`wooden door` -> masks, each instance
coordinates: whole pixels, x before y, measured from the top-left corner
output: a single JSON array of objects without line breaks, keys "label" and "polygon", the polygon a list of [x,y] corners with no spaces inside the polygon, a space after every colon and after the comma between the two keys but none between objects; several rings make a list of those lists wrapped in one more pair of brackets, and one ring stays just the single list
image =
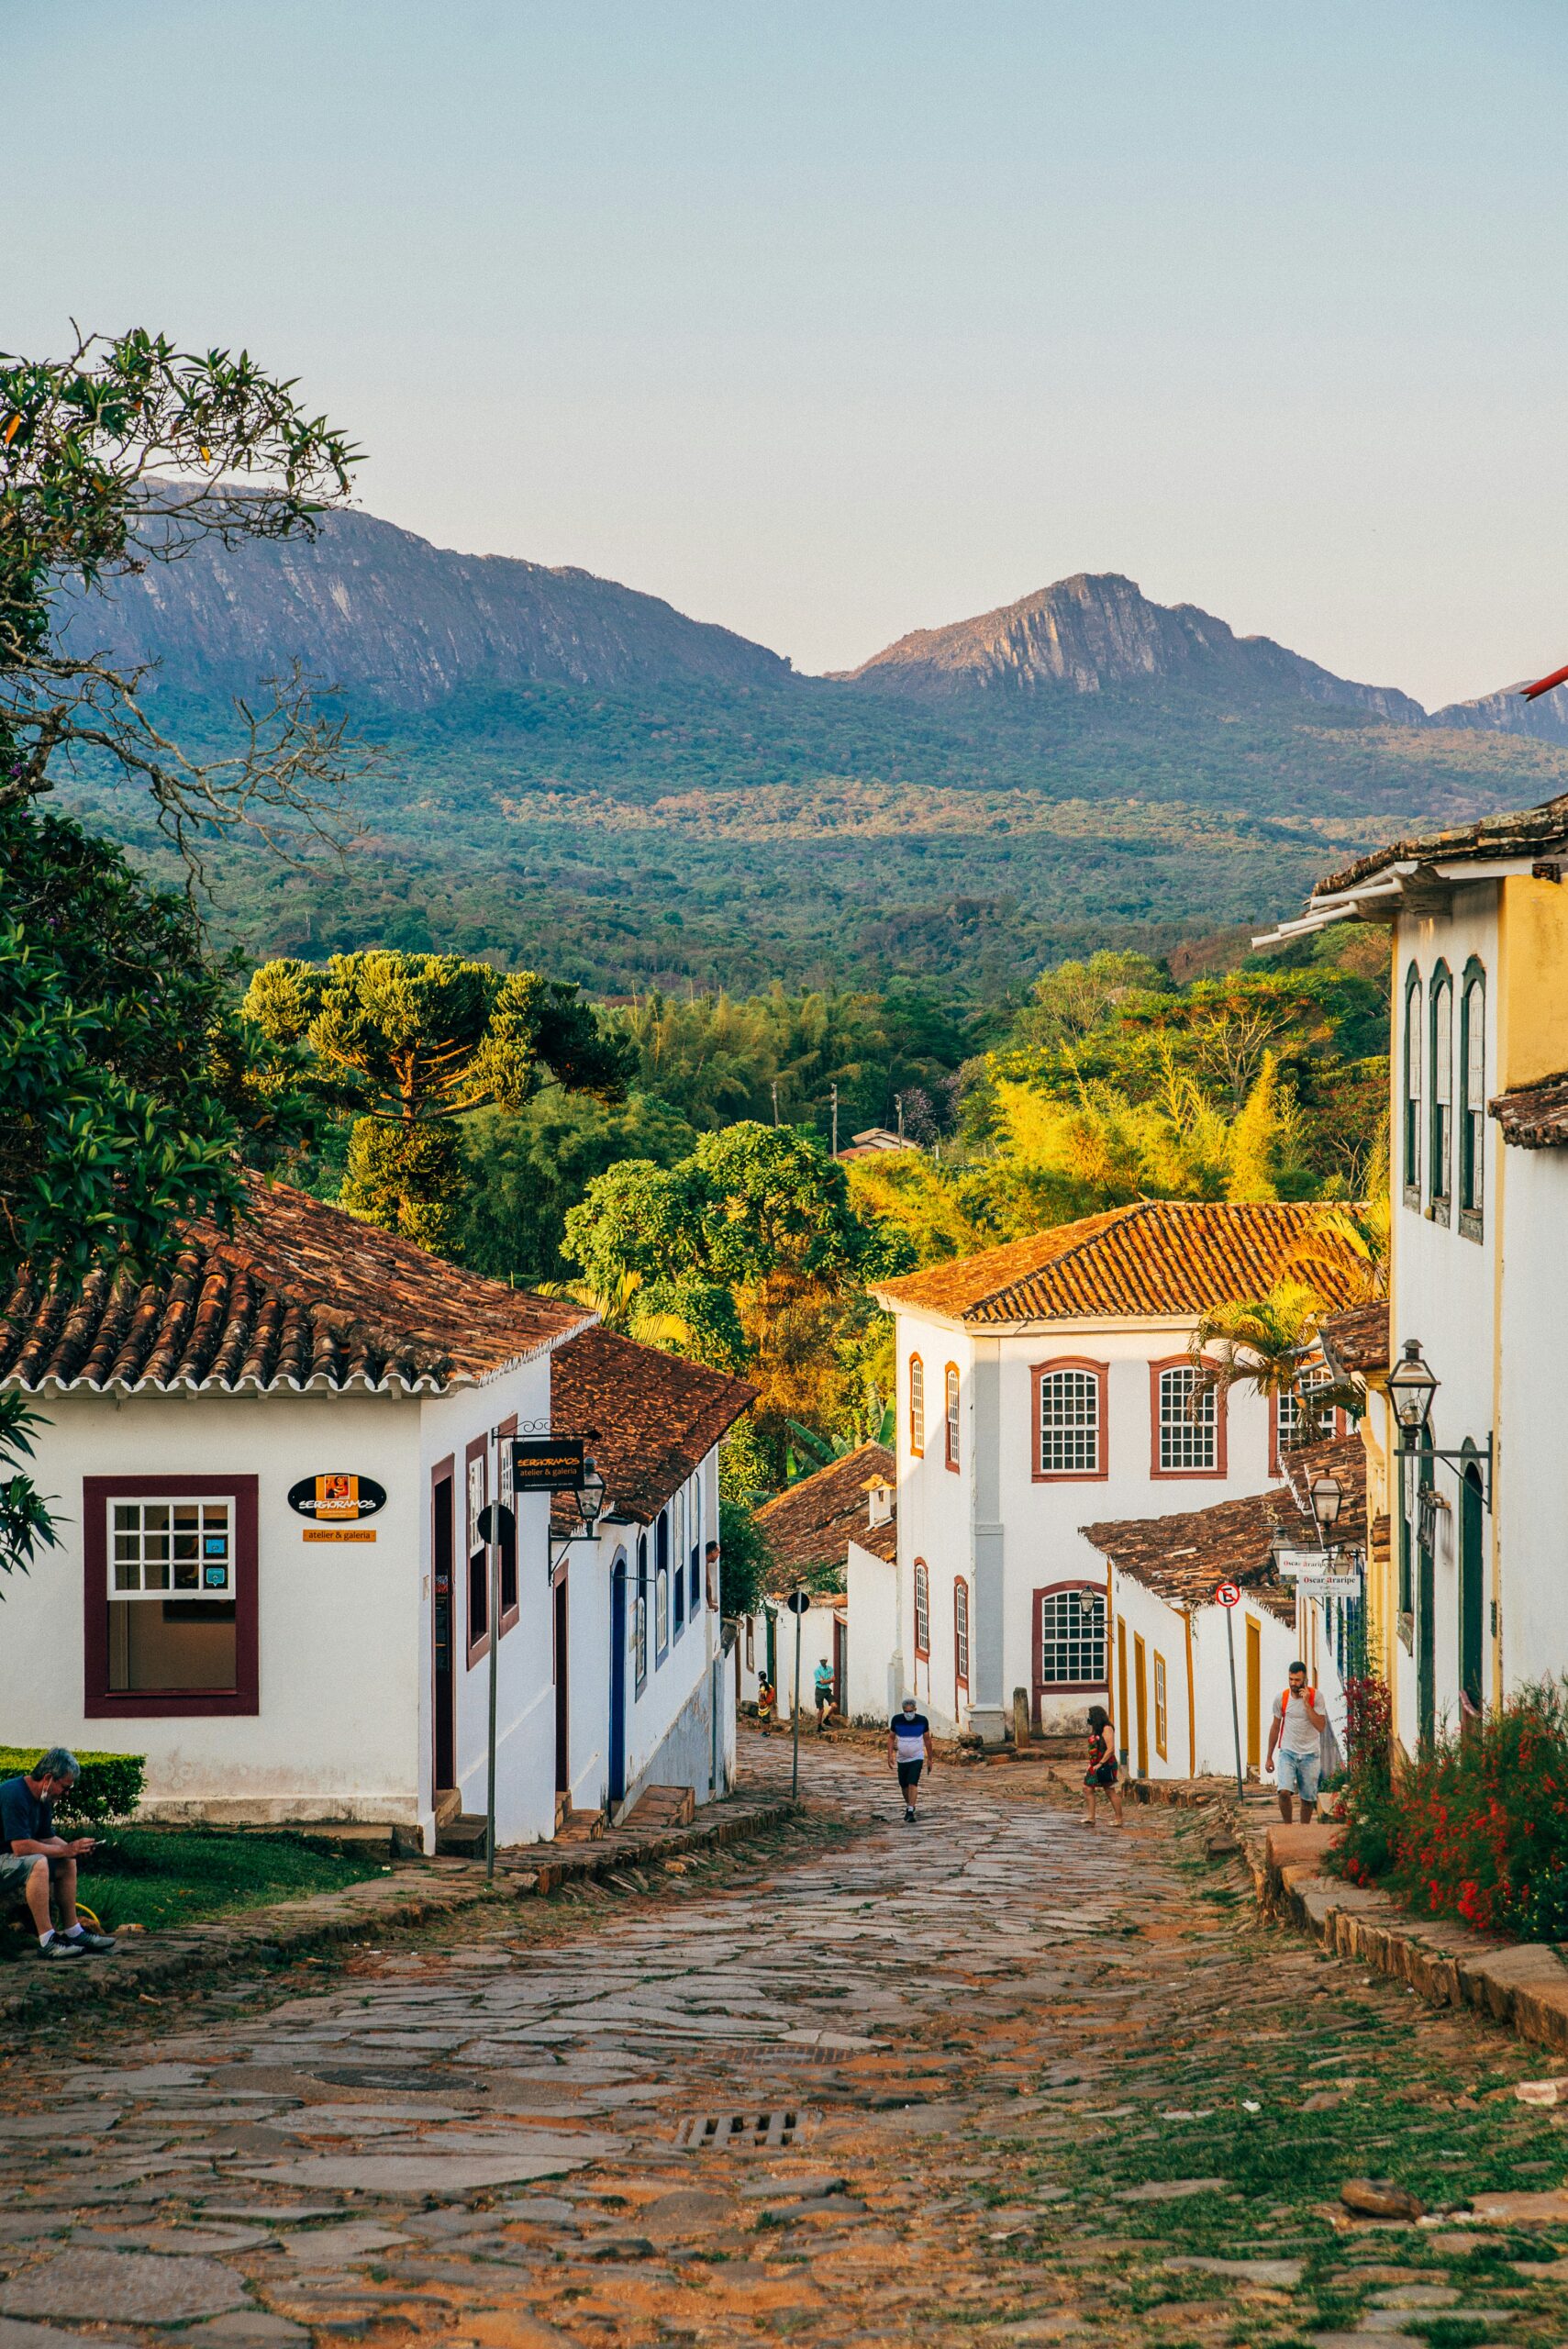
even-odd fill
[{"label": "wooden door", "polygon": [[571,1787],[569,1719],[569,1627],[567,1572],[563,1568],[553,1586],[553,1621],[555,1729],[555,1787],[557,1794],[568,1794]]},{"label": "wooden door", "polygon": [[453,1462],[450,1458],[433,1472],[431,1558],[434,1790],[438,1795],[455,1787],[455,1743],[453,1642],[455,1627],[453,1579],[454,1549]]},{"label": "wooden door", "polygon": [[1253,1776],[1261,1776],[1262,1742],[1261,1628],[1256,1619],[1247,1618],[1246,1622],[1246,1755],[1248,1774]]},{"label": "wooden door", "polygon": [[1118,1617],[1117,1631],[1118,1702],[1117,1718],[1118,1747],[1121,1763],[1125,1768],[1129,1758],[1128,1731],[1129,1710],[1128,1695],[1129,1683],[1127,1644],[1125,1620]]},{"label": "wooden door", "polygon": [[1467,1464],[1461,1488],[1460,1683],[1462,1698],[1462,1720],[1465,1726],[1478,1720],[1483,1709],[1484,1642],[1483,1496],[1479,1470]]},{"label": "wooden door", "polygon": [[1134,1673],[1136,1705],[1136,1746],[1138,1776],[1141,1778],[1148,1776],[1147,1690],[1147,1676],[1145,1642],[1141,1635],[1134,1634]]}]

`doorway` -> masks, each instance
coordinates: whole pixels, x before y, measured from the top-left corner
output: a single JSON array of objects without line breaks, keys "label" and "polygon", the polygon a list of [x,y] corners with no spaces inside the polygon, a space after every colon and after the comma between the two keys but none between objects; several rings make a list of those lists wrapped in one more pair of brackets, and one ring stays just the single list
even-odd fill
[{"label": "doorway", "polygon": [[432,1472],[432,1520],[433,1787],[436,1797],[456,1787],[453,1644],[453,1497],[454,1462],[450,1457]]},{"label": "doorway", "polygon": [[1145,1642],[1142,1636],[1134,1633],[1134,1679],[1136,1711],[1136,1738],[1137,1775],[1140,1779],[1148,1776],[1147,1700],[1147,1673]]},{"label": "doorway", "polygon": [[833,1623],[832,1664],[834,1681],[834,1708],[840,1723],[845,1720],[847,1650],[847,1627],[844,1619],[835,1613]]},{"label": "doorway", "polygon": [[1262,1748],[1261,1626],[1256,1620],[1248,1617],[1245,1623],[1246,1643],[1246,1750],[1248,1773],[1253,1776],[1261,1776]]},{"label": "doorway", "polygon": [[1425,1746],[1434,1740],[1436,1724],[1435,1620],[1435,1524],[1432,1511],[1423,1504],[1422,1497],[1433,1485],[1433,1463],[1429,1456],[1430,1434],[1423,1431],[1422,1441],[1425,1455],[1418,1462],[1416,1499],[1416,1646],[1418,1741]]},{"label": "doorway", "polygon": [[553,1643],[555,1709],[554,1742],[555,1790],[558,1796],[571,1795],[569,1713],[568,1569],[562,1566],[552,1586]]},{"label": "doorway", "polygon": [[1477,1720],[1483,1709],[1484,1665],[1483,1520],[1483,1494],[1479,1469],[1473,1464],[1466,1464],[1461,1488],[1460,1675],[1462,1720]]},{"label": "doorway", "polygon": [[1125,1620],[1118,1616],[1117,1624],[1118,1685],[1118,1737],[1119,1759],[1122,1766],[1126,1767],[1129,1758],[1128,1731],[1129,1725],[1127,1640]]},{"label": "doorway", "polygon": [[626,1696],[628,1623],[627,1591],[628,1559],[624,1550],[617,1557],[611,1576],[611,1654],[609,1796],[612,1805],[621,1803],[626,1794]]}]

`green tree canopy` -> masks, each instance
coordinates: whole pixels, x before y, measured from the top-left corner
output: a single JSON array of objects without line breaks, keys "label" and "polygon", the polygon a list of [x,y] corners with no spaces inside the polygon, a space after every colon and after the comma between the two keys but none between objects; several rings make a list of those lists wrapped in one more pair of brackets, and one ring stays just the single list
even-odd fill
[{"label": "green tree canopy", "polygon": [[509,975],[462,958],[380,950],[334,956],[324,968],[291,958],[263,964],[252,978],[241,1008],[262,1034],[279,1046],[305,1047],[320,1097],[356,1113],[340,1201],[349,1210],[437,1250],[450,1249],[461,1228],[465,1182],[455,1120],[482,1106],[518,1111],[545,1079],[610,1100],[622,1097],[630,1055],[622,1041],[606,1032],[574,987],[525,972]]}]

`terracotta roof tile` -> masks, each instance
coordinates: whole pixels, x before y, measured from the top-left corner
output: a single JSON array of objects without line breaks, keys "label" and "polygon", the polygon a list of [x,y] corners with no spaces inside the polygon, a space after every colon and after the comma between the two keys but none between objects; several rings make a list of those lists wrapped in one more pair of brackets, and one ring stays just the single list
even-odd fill
[{"label": "terracotta roof tile", "polygon": [[876,1528],[870,1527],[868,1485],[877,1477],[893,1486],[896,1478],[896,1458],[885,1445],[869,1442],[795,1484],[758,1508],[757,1518],[777,1562],[768,1587],[778,1594],[794,1587],[801,1572],[814,1567],[844,1565],[851,1539],[880,1556],[894,1557],[896,1528],[893,1520]]},{"label": "terracotta roof tile", "polygon": [[554,1353],[551,1364],[552,1431],[560,1435],[594,1430],[590,1452],[606,1481],[607,1509],[647,1525],[754,1400],[757,1390],[742,1380],[633,1341],[596,1326],[568,1341]]},{"label": "terracotta roof tile", "polygon": [[1460,857],[1483,861],[1517,859],[1526,854],[1540,855],[1568,846],[1568,795],[1562,795],[1529,810],[1485,817],[1478,821],[1429,835],[1400,839],[1371,852],[1318,884],[1314,896],[1328,896],[1354,886],[1395,863],[1429,864]]},{"label": "terracotta roof tile", "polygon": [[1506,1143],[1528,1149],[1568,1147],[1568,1073],[1535,1085],[1499,1095],[1488,1104],[1489,1114],[1496,1119]]},{"label": "terracotta roof tile", "polygon": [[[1290,1251],[1321,1222],[1323,1208],[1304,1203],[1197,1203],[1151,1201],[1118,1208],[889,1283],[875,1292],[885,1307],[929,1311],[979,1326],[1104,1318],[1164,1318],[1198,1313],[1214,1305],[1266,1292],[1281,1275]],[[1340,1297],[1352,1296],[1358,1274],[1348,1261]]]},{"label": "terracotta roof tile", "polygon": [[1093,1523],[1081,1529],[1088,1540],[1120,1571],[1186,1613],[1211,1603],[1218,1584],[1229,1579],[1282,1620],[1294,1622],[1296,1603],[1291,1585],[1278,1577],[1269,1550],[1275,1526],[1285,1524],[1311,1540],[1311,1519],[1306,1495],[1311,1480],[1327,1468],[1338,1477],[1346,1493],[1336,1537],[1342,1545],[1365,1548],[1365,1453],[1358,1436],[1351,1436],[1301,1448],[1287,1458],[1287,1483],[1267,1492],[1229,1500],[1201,1510],[1144,1520]]},{"label": "terracotta roof tile", "polygon": [[1389,1305],[1387,1299],[1379,1299],[1351,1308],[1322,1322],[1318,1339],[1330,1374],[1340,1377],[1355,1376],[1373,1378],[1386,1373],[1389,1365]]},{"label": "terracotta roof tile", "polygon": [[142,1388],[440,1390],[452,1383],[472,1383],[539,1353],[591,1319],[582,1309],[473,1275],[291,1187],[248,1176],[246,1214],[229,1233],[206,1223],[192,1224],[179,1257],[154,1280],[139,1283],[101,1268],[71,1285],[24,1265],[0,1309],[0,1384],[132,1391]]}]

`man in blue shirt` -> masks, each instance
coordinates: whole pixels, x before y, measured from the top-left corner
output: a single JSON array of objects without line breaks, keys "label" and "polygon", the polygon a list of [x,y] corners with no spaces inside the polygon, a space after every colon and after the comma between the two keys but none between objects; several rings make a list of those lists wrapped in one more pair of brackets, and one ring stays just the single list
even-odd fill
[{"label": "man in blue shirt", "polygon": [[906,1697],[899,1713],[894,1716],[889,1727],[888,1751],[889,1767],[895,1767],[899,1787],[904,1798],[906,1823],[914,1823],[917,1817],[918,1787],[924,1767],[934,1766],[934,1745],[928,1719],[917,1709],[915,1698]]},{"label": "man in blue shirt", "polygon": [[[78,1919],[75,1899],[77,1859],[95,1848],[92,1838],[66,1842],[54,1831],[54,1800],[69,1795],[81,1767],[69,1751],[56,1747],[44,1755],[30,1773],[0,1781],[0,1898],[19,1896],[25,1899],[38,1934],[39,1957],[61,1961],[114,1950],[114,1938],[87,1931]],[[50,1920],[50,1890],[59,1903],[61,1923],[57,1932]]]}]

